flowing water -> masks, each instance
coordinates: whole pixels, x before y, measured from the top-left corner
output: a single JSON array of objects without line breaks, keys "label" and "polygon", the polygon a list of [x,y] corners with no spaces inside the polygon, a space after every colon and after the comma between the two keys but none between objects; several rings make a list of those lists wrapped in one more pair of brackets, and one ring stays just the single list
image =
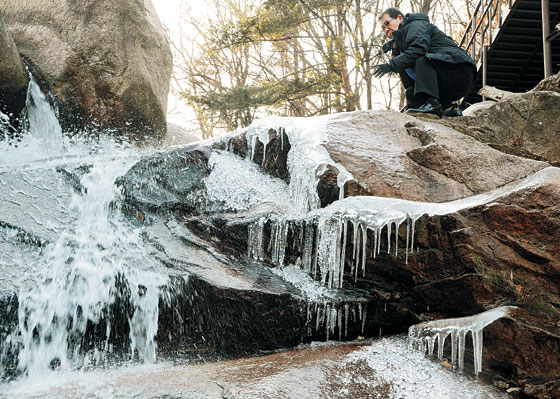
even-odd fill
[{"label": "flowing water", "polygon": [[[31,377],[47,373],[51,370],[76,370],[102,364],[114,353],[110,337],[115,334],[110,314],[118,301],[130,301],[129,332],[128,357],[153,362],[156,357],[155,335],[157,331],[158,303],[161,289],[167,282],[166,271],[152,261],[143,244],[139,229],[131,226],[121,214],[121,191],[115,184],[116,178],[124,174],[141,156],[139,151],[106,137],[96,141],[63,137],[62,130],[52,109],[35,83],[31,81],[27,101],[28,129],[21,142],[0,142],[0,183],[4,191],[2,212],[6,221],[11,215],[13,223],[2,225],[3,247],[16,246],[3,255],[0,265],[2,273],[19,280],[17,327],[6,336],[0,354],[4,358],[17,351],[17,369]],[[16,238],[22,225],[37,233],[38,247],[19,245]],[[60,170],[76,172],[75,188],[64,186]],[[97,325],[95,336],[86,336],[86,330]],[[16,256],[21,249],[28,256]]]},{"label": "flowing water", "polygon": [[[2,191],[0,217],[0,293],[17,290],[17,314],[0,324],[0,376],[6,379],[0,385],[0,397],[153,397],[224,398],[224,388],[211,382],[221,371],[231,376],[241,370],[239,364],[219,363],[209,367],[198,366],[180,367],[158,362],[156,337],[161,300],[166,302],[170,277],[147,241],[144,230],[123,215],[123,196],[115,181],[144,156],[154,153],[154,149],[139,149],[101,134],[96,139],[63,136],[56,114],[33,80],[27,98],[27,129],[20,141],[0,140],[0,187]],[[340,165],[333,162],[321,144],[325,142],[329,116],[309,121],[305,119],[271,119],[253,124],[246,132],[252,160],[257,139],[264,144],[265,155],[271,126],[280,126],[290,139],[291,149],[288,156],[289,184],[263,174],[255,164],[225,151],[213,151],[209,161],[211,172],[205,180],[206,204],[219,204],[224,211],[244,211],[268,203],[274,211],[256,221],[249,230],[248,258],[262,259],[266,248],[277,267],[274,273],[297,288],[307,302],[309,328],[325,329],[327,339],[345,337],[349,321],[365,324],[367,314],[361,304],[341,303],[339,290],[343,285],[345,245],[353,245],[353,276],[365,268],[365,250],[368,229],[375,232],[374,255],[379,253],[382,229],[390,251],[391,227],[406,226],[410,239],[403,252],[413,251],[414,221],[423,213],[444,213],[447,208],[396,201],[342,199],[323,211],[316,191],[317,178],[329,165],[338,170],[339,191],[352,176]],[[359,352],[333,360],[333,367],[364,358],[375,373],[395,384],[394,398],[443,397],[463,389],[467,397],[501,397],[491,390],[480,396],[481,385],[440,371],[432,373],[434,365],[409,353],[402,339],[381,341]],[[271,359],[246,363],[238,380],[227,380],[232,387],[228,398],[275,397],[273,392],[286,388],[282,378],[294,379],[307,366],[318,395],[329,378],[321,367],[285,364],[280,377],[265,373],[249,390],[242,375],[260,375],[258,370]],[[287,240],[290,231],[298,231],[301,256],[295,265],[284,263]],[[318,397],[311,391],[294,389],[282,397]],[[265,244],[263,234],[265,223],[271,226],[270,242]],[[0,114],[2,133],[8,132],[7,118]],[[449,204],[450,209],[458,209],[470,203]],[[4,305],[8,316],[14,304]],[[491,201],[492,195],[472,202]],[[351,228],[353,242],[346,241]],[[409,379],[411,368],[419,372]],[[441,388],[453,384],[451,390]],[[428,370],[422,375],[418,368]]]}]

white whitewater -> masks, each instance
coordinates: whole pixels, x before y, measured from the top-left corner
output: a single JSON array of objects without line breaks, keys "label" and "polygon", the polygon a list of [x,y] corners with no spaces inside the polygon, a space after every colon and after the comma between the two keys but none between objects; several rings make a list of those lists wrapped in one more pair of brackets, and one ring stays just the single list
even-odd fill
[{"label": "white whitewater", "polygon": [[437,356],[441,361],[443,358],[444,348],[447,337],[451,336],[451,354],[450,359],[453,366],[462,372],[464,365],[465,341],[468,333],[471,333],[473,343],[474,361],[474,371],[477,376],[482,370],[483,336],[483,329],[488,325],[501,318],[510,318],[513,310],[518,308],[514,306],[503,306],[471,316],[458,318],[443,319],[419,324],[410,327],[408,336],[410,347],[432,355],[434,351],[435,342],[437,342]]},{"label": "white whitewater", "polygon": [[[82,190],[73,194],[69,205],[70,223],[62,228],[57,239],[44,248],[30,269],[34,273],[27,276],[28,282],[19,293],[18,329],[9,336],[6,344],[19,348],[18,368],[29,376],[40,376],[52,370],[71,370],[103,364],[108,356],[114,354],[108,340],[113,328],[110,318],[110,308],[119,299],[125,299],[120,291],[125,292],[132,308],[129,324],[130,353],[128,357],[150,362],[156,359],[155,336],[157,332],[158,304],[161,289],[168,277],[151,261],[140,236],[141,230],[128,225],[120,211],[121,193],[114,180],[125,173],[140,156],[139,151],[119,145],[106,138],[95,143],[71,142],[63,137],[61,128],[52,109],[36,84],[32,81],[29,87],[27,107],[29,130],[20,142],[4,143],[0,147],[0,165],[4,173],[17,172],[23,174],[29,169],[52,170],[59,166],[74,168],[90,165],[80,182]],[[106,323],[98,345],[85,339],[86,327],[102,322]]]}]

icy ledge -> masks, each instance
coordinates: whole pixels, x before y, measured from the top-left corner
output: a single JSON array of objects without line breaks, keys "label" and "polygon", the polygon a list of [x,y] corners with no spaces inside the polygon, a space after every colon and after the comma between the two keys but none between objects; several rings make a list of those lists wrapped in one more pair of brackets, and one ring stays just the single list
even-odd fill
[{"label": "icy ledge", "polygon": [[246,137],[252,160],[254,159],[257,140],[264,144],[263,163],[266,157],[266,151],[270,138],[270,130],[276,130],[281,140],[281,148],[284,146],[283,138],[285,132],[291,146],[288,156],[287,164],[290,176],[290,182],[288,188],[288,192],[292,202],[291,212],[297,214],[304,214],[311,210],[320,208],[320,200],[316,190],[319,177],[326,171],[328,166],[332,166],[339,171],[337,182],[341,199],[343,198],[344,186],[353,177],[342,165],[333,161],[323,145],[328,142],[328,122],[335,117],[341,119],[341,113],[310,118],[306,117],[271,117],[255,120],[246,130]]},{"label": "icy ledge", "polygon": [[474,362],[474,370],[476,375],[480,374],[482,367],[483,329],[488,325],[501,318],[511,318],[511,312],[518,308],[514,306],[503,306],[471,316],[466,317],[445,319],[421,323],[410,327],[408,333],[409,343],[409,347],[425,352],[432,356],[434,350],[434,346],[437,338],[438,350],[438,359],[442,360],[445,343],[446,338],[451,334],[451,364],[462,372],[464,363],[465,339],[468,332],[471,332],[473,342]]}]

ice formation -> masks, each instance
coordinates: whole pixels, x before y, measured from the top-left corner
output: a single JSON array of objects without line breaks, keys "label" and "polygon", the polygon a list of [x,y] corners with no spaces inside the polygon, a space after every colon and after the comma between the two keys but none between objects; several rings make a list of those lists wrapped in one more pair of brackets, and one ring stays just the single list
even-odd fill
[{"label": "ice formation", "polygon": [[[401,257],[405,264],[415,247],[415,225],[420,217],[449,214],[477,206],[488,205],[501,196],[540,183],[546,172],[542,171],[520,181],[509,184],[494,190],[467,198],[443,203],[431,203],[389,198],[367,196],[343,198],[344,186],[353,176],[341,166],[332,161],[322,144],[328,141],[328,123],[332,115],[320,119],[284,118],[269,118],[257,121],[247,129],[246,136],[254,158],[254,149],[258,139],[264,144],[265,150],[272,131],[285,132],[290,141],[291,147],[288,157],[288,167],[290,174],[289,195],[291,203],[288,212],[262,215],[249,227],[247,256],[251,259],[268,260],[281,268],[285,266],[287,250],[298,259],[297,263],[303,271],[329,289],[343,289],[344,279],[350,277],[356,282],[360,275],[365,277],[368,259],[377,257],[383,251]],[[321,209],[316,187],[320,176],[327,166],[335,167],[339,172],[337,180],[341,194],[339,200]],[[454,359],[458,356],[459,369],[463,367],[463,353],[464,337],[467,331],[452,333]],[[477,374],[481,366],[482,330],[474,326],[472,330],[477,356],[475,363]],[[323,303],[325,309],[322,315],[317,314],[317,321],[323,317],[329,325],[340,317],[341,312],[331,314],[336,307]],[[434,345],[434,338],[425,340],[429,347]],[[445,335],[437,335],[442,341]]]},{"label": "ice formation", "polygon": [[470,332],[473,340],[474,364],[474,372],[478,375],[482,369],[483,329],[488,325],[501,318],[511,318],[511,312],[518,308],[514,306],[503,306],[471,316],[458,318],[445,319],[421,323],[410,327],[408,334],[410,348],[417,349],[432,355],[437,341],[438,359],[442,360],[446,338],[451,335],[451,362],[459,371],[463,371],[466,335]]},{"label": "ice formation", "polygon": [[290,176],[289,192],[293,206],[292,211],[296,213],[304,213],[320,207],[320,202],[316,189],[319,178],[329,165],[333,167],[339,171],[338,185],[343,193],[345,183],[352,178],[343,166],[333,161],[326,150],[322,145],[328,141],[327,130],[327,124],[332,114],[313,118],[295,118],[273,117],[256,120],[246,131],[246,138],[251,151],[251,160],[254,156],[257,140],[264,145],[263,162],[264,162],[272,128],[277,132],[283,142],[284,132],[288,138],[291,146],[288,156],[288,168]]}]

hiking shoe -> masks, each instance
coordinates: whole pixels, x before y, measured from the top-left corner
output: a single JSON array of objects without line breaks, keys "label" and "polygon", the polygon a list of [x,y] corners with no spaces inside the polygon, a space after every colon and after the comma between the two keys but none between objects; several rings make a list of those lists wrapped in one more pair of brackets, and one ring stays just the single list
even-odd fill
[{"label": "hiking shoe", "polygon": [[408,108],[407,112],[412,114],[417,113],[432,114],[436,115],[440,118],[441,118],[443,114],[443,110],[441,105],[439,102],[435,101],[433,103],[427,102],[420,107],[418,108]]}]

